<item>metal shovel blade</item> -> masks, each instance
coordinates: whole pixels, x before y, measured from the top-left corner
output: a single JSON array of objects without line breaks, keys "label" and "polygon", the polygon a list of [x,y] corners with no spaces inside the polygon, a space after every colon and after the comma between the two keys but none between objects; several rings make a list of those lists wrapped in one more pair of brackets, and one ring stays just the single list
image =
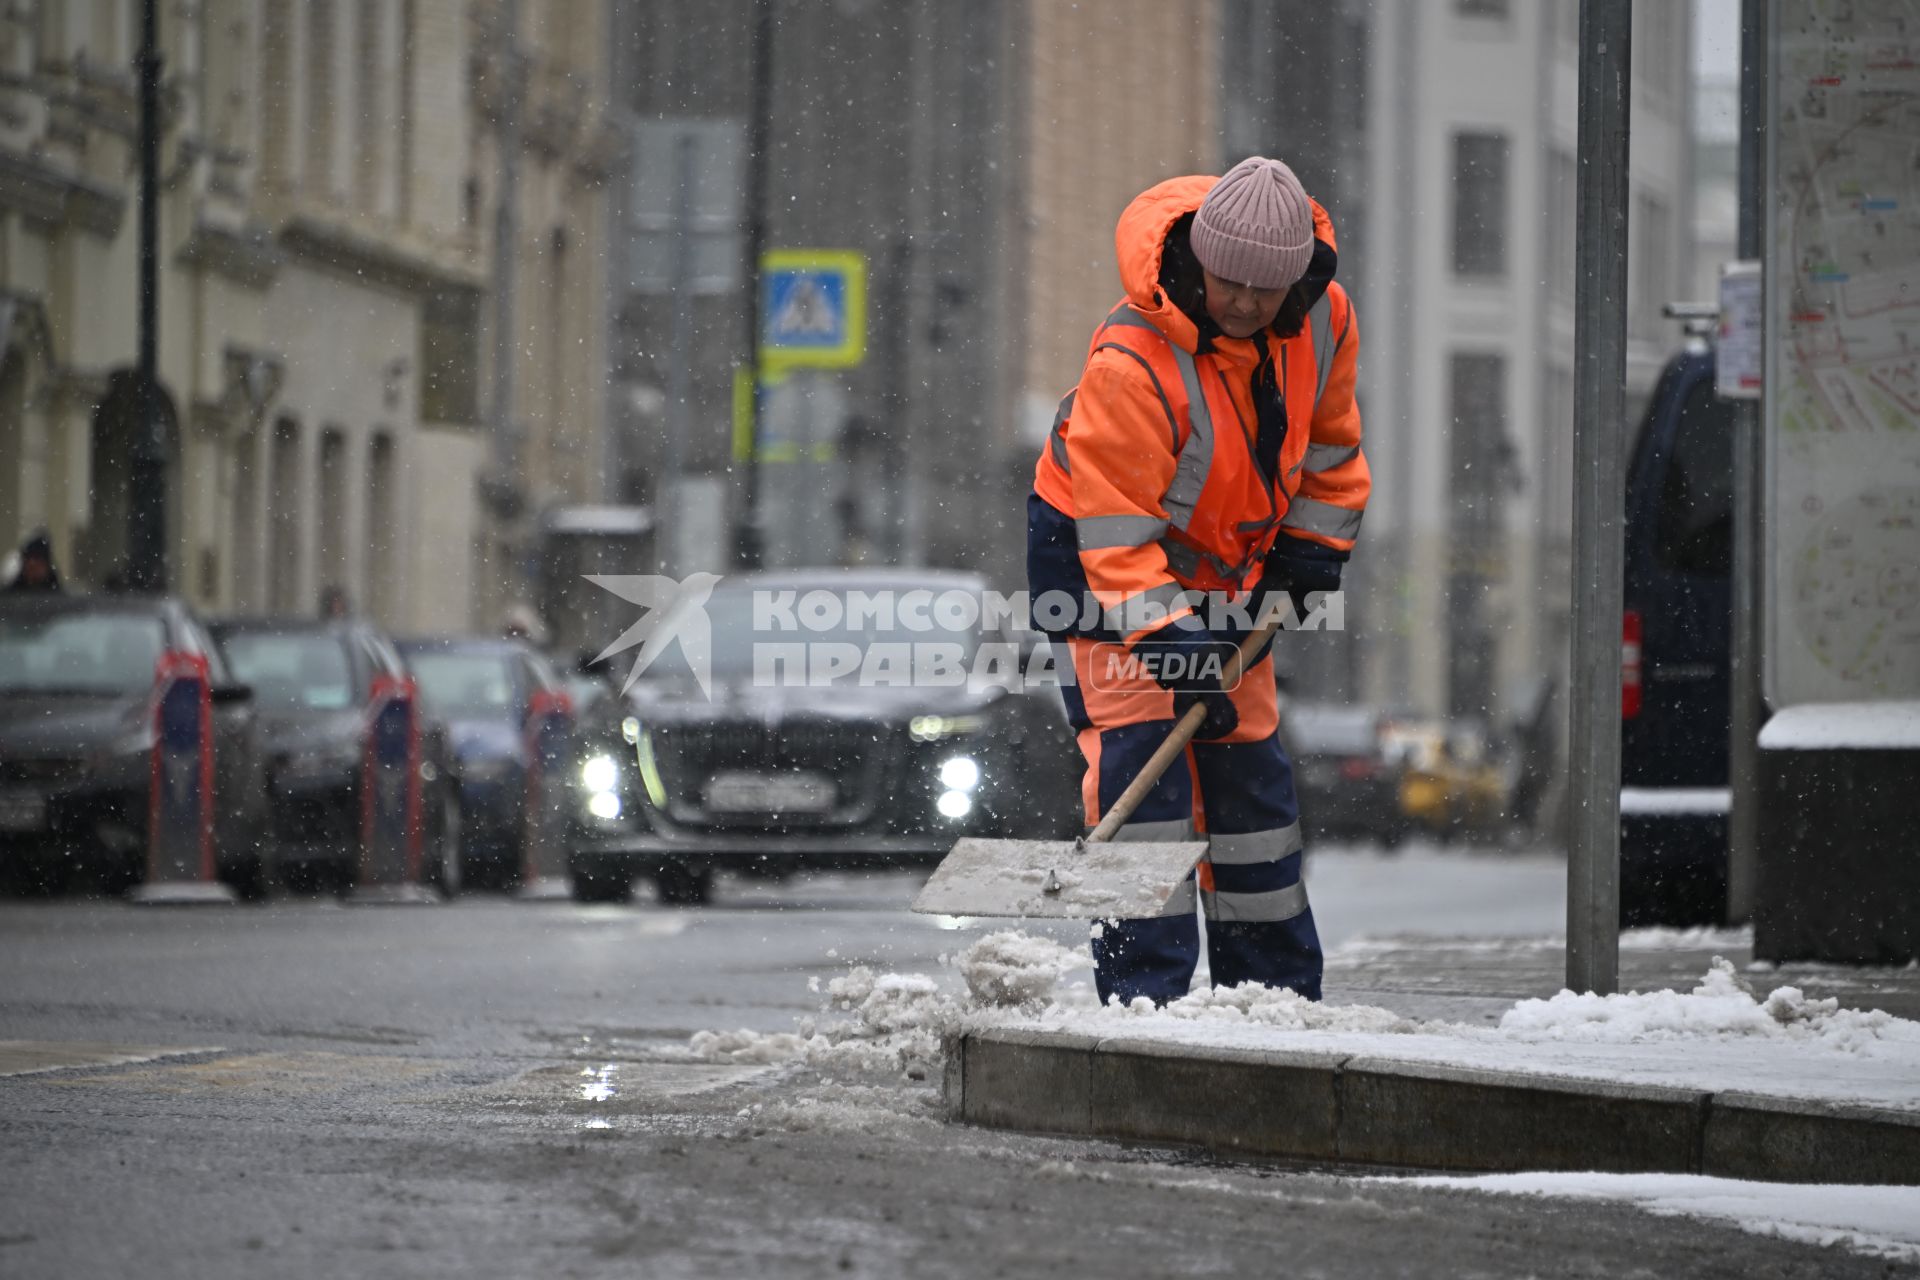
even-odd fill
[{"label": "metal shovel blade", "polygon": [[1156,916],[1208,849],[1206,842],[1135,842],[1031,841],[964,837],[941,863],[911,905],[914,913],[986,917],[1135,918]]}]

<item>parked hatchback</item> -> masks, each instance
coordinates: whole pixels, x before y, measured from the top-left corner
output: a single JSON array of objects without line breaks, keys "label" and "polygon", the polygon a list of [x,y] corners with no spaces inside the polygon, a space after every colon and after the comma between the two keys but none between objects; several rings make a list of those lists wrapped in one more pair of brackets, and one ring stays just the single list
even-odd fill
[{"label": "parked hatchback", "polygon": [[[409,679],[405,664],[392,642],[372,624],[361,620],[237,619],[216,623],[213,630],[233,671],[253,688],[262,748],[266,757],[273,837],[268,850],[275,878],[295,888],[344,889],[355,880],[362,837],[364,781],[376,684]],[[457,886],[460,819],[458,783],[445,723],[422,708],[419,715],[423,878],[445,891]]]},{"label": "parked hatchback", "polygon": [[203,623],[181,602],[170,597],[122,595],[0,594],[0,873],[24,886],[45,891],[79,883],[108,893],[122,893],[145,879],[152,812],[159,665],[169,654],[204,659],[211,689],[213,837],[216,873],[244,896],[257,898],[265,888],[259,847],[265,824],[265,806],[251,690],[233,677]]},{"label": "parked hatchback", "polygon": [[529,721],[542,697],[565,703],[564,687],[549,660],[520,640],[476,637],[438,637],[401,640],[399,648],[430,713],[446,723],[458,783],[462,821],[460,843],[463,883],[480,888],[506,888],[518,883],[526,831],[526,805],[532,759]]}]

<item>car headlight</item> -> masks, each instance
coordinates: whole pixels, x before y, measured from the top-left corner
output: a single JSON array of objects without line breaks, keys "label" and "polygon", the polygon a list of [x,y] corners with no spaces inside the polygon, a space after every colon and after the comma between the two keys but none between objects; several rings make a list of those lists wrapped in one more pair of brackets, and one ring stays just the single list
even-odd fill
[{"label": "car headlight", "polygon": [[973,799],[964,792],[957,790],[948,790],[938,798],[937,809],[945,817],[956,820],[964,818],[973,810]]},{"label": "car headlight", "polygon": [[976,732],[985,726],[985,717],[978,715],[919,715],[909,721],[908,729],[910,738],[918,742],[935,742]]},{"label": "car headlight", "polygon": [[951,791],[970,792],[976,788],[981,778],[980,766],[972,757],[962,755],[948,758],[941,764],[938,777],[942,785]]},{"label": "car headlight", "polygon": [[610,821],[620,818],[622,811],[622,804],[619,795],[609,790],[601,790],[592,794],[588,803],[589,814],[596,818]]},{"label": "car headlight", "polygon": [[581,784],[591,793],[605,793],[614,791],[619,785],[619,767],[611,755],[597,754],[583,762],[580,772]]}]

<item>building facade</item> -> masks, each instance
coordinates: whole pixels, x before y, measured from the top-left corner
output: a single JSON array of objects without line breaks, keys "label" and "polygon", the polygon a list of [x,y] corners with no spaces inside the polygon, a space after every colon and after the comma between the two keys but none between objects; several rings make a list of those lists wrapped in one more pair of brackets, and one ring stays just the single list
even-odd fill
[{"label": "building facade", "polygon": [[[1368,6],[1366,256],[1360,267],[1367,300],[1363,379],[1376,490],[1365,534],[1377,623],[1362,690],[1371,700],[1499,723],[1525,711],[1547,677],[1563,691],[1570,615],[1578,6],[1465,0],[1436,5],[1381,1]],[[1685,282],[1692,257],[1687,8],[1643,1],[1634,5],[1629,231],[1629,402],[1635,419],[1679,333],[1659,312]],[[1630,447],[1632,420],[1617,426],[1620,448]]]},{"label": "building facade", "polygon": [[[487,624],[500,592],[489,573],[489,516],[480,487],[492,453],[486,423],[487,334],[500,302],[487,200],[499,185],[498,77],[476,50],[492,46],[508,8],[463,0],[210,0],[160,9],[164,115],[159,212],[160,376],[178,425],[168,446],[168,585],[210,611],[308,614],[331,588],[396,630],[448,629]],[[81,586],[110,583],[127,555],[127,453],[135,415],[124,389],[136,346],[138,0],[43,0],[10,13],[0,36],[0,312],[7,313],[0,413],[0,539],[48,526],[62,567]],[[578,264],[597,254],[599,194],[618,155],[599,126],[606,87],[604,43],[581,33],[604,19],[604,4],[578,0],[521,23],[527,181],[517,191],[526,251],[514,287],[542,301],[515,314],[524,366],[513,421],[527,445],[516,459],[532,504],[590,497],[598,477],[571,463],[601,431],[599,276]],[[554,296],[568,303],[556,330]]]}]

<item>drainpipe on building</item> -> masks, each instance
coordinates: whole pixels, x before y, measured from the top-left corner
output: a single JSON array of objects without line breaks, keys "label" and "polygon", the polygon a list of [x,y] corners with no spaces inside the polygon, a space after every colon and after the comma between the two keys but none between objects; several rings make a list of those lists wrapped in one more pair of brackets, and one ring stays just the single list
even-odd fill
[{"label": "drainpipe on building", "polygon": [[138,413],[129,477],[127,528],[127,583],[137,591],[164,591],[167,585],[166,491],[167,435],[161,408],[157,366],[158,286],[157,279],[159,111],[159,87],[162,65],[157,36],[157,0],[144,0],[139,68],[140,170],[138,276]]}]

